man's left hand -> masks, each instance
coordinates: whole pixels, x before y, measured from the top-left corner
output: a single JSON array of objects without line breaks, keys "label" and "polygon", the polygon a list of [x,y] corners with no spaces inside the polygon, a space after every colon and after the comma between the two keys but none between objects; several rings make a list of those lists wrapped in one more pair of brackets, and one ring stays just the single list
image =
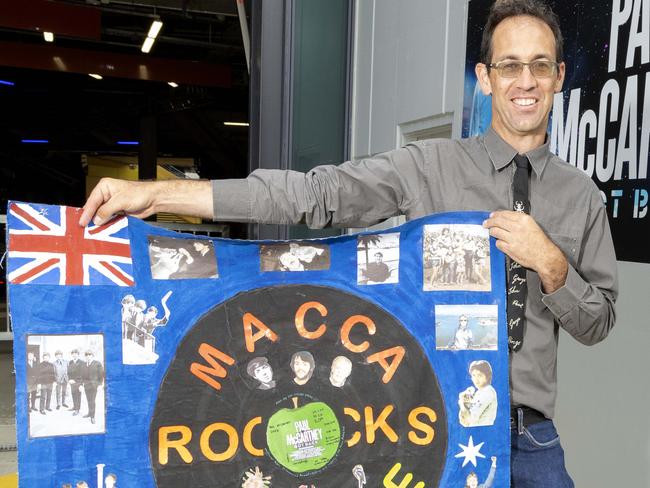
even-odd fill
[{"label": "man's left hand", "polygon": [[544,293],[552,293],[565,284],[568,268],[568,263],[563,253],[548,237],[537,223],[531,216],[524,213],[507,210],[499,210],[491,213],[489,218],[482,225],[489,230],[490,235],[497,239],[496,246],[513,260],[521,265],[538,273]]}]

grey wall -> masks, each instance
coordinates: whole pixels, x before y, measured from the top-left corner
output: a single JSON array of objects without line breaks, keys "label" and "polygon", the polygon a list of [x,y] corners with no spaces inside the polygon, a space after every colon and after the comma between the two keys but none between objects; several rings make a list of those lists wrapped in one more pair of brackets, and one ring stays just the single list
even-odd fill
[{"label": "grey wall", "polygon": [[[398,147],[405,134],[451,124],[454,138],[460,135],[465,48],[467,0],[357,0],[356,13],[355,52],[352,110],[352,157],[357,158]],[[559,367],[559,391],[556,420],[566,452],[568,467],[578,488],[650,487],[650,367],[647,363],[650,349],[650,265],[620,262],[619,267],[621,292],[617,307],[618,315],[617,325],[608,339],[595,347],[582,346],[563,332],[560,339]]]}]

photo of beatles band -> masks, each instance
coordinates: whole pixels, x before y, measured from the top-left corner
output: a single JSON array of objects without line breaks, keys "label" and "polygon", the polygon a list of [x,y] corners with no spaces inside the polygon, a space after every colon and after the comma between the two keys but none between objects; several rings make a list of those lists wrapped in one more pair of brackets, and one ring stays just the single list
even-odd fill
[{"label": "photo of beatles band", "polygon": [[[125,295],[121,301],[122,347],[122,364],[155,364],[159,356],[156,352],[156,338],[154,334],[157,328],[167,325],[172,313],[166,304],[172,294],[171,289],[161,298],[159,303],[148,305],[146,300],[137,298],[131,294]],[[158,311],[158,304],[163,311]]]},{"label": "photo of beatles band", "polygon": [[104,388],[105,370],[103,335],[99,334],[77,335],[27,335],[26,367],[27,371],[27,399],[26,406],[29,422],[29,434],[31,438],[66,435],[103,433],[105,429],[105,392]]},{"label": "photo of beatles band", "polygon": [[368,285],[387,283],[398,283],[399,279],[399,247],[400,233],[391,233],[389,234],[362,235],[357,238],[357,284]]},{"label": "photo of beatles band", "polygon": [[435,327],[436,349],[456,351],[461,350],[497,350],[498,340],[498,305],[435,305]]},{"label": "photo of beatles band", "polygon": [[[289,366],[294,383],[299,386],[303,386],[307,384],[313,375],[316,368],[316,362],[313,355],[308,351],[298,351],[293,354],[289,362]],[[268,390],[273,389],[276,385],[276,381],[274,377],[274,371],[267,358],[262,356],[251,359],[247,364],[246,371],[249,376],[256,381],[256,388],[262,390]],[[342,388],[352,373],[353,366],[352,362],[348,357],[340,355],[334,358],[329,368],[329,381],[331,385],[338,388]]]},{"label": "photo of beatles band", "polygon": [[295,272],[304,271],[327,270],[330,268],[330,251],[328,245],[314,243],[288,242],[290,243],[268,244],[260,245],[260,268],[262,272],[277,271],[288,271]]},{"label": "photo of beatles band", "polygon": [[213,279],[218,277],[217,261],[213,241],[204,239],[176,238],[157,236],[148,236],[151,272],[153,280],[202,279]]},{"label": "photo of beatles band", "polygon": [[439,225],[424,225],[423,251],[424,265],[424,279],[423,290],[428,291],[446,290],[491,291],[489,232],[480,225],[462,224]]}]

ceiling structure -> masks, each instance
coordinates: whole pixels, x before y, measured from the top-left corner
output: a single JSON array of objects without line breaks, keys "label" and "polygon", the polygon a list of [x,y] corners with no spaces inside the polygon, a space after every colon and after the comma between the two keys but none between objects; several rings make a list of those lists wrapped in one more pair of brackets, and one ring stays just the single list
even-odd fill
[{"label": "ceiling structure", "polygon": [[[83,154],[137,154],[139,146],[118,144],[125,141],[137,142],[140,138],[141,119],[154,116],[157,127],[157,149],[160,156],[195,158],[200,176],[208,178],[244,176],[247,166],[247,128],[224,126],[225,121],[245,122],[248,118],[248,73],[236,0],[22,0],[18,2],[0,2],[0,171],[0,206],[10,199],[74,205],[83,204],[84,180]],[[149,54],[141,53],[141,47],[153,20],[163,21],[163,26]],[[54,43],[44,42],[43,31],[54,32]],[[35,144],[21,142],[27,139],[49,141]],[[90,78],[90,73],[101,75],[102,79]]]}]

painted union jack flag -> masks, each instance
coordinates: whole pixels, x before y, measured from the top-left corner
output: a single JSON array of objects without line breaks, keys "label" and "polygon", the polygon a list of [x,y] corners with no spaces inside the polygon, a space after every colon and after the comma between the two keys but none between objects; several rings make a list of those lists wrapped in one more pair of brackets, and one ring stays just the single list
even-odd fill
[{"label": "painted union jack flag", "polygon": [[9,283],[16,284],[93,285],[134,286],[130,243],[128,237],[128,219],[124,217],[116,218],[100,226],[80,227],[78,223],[82,210],[78,208],[62,206],[41,205],[11,202],[9,206],[7,219],[8,237],[8,260],[7,275]]}]

